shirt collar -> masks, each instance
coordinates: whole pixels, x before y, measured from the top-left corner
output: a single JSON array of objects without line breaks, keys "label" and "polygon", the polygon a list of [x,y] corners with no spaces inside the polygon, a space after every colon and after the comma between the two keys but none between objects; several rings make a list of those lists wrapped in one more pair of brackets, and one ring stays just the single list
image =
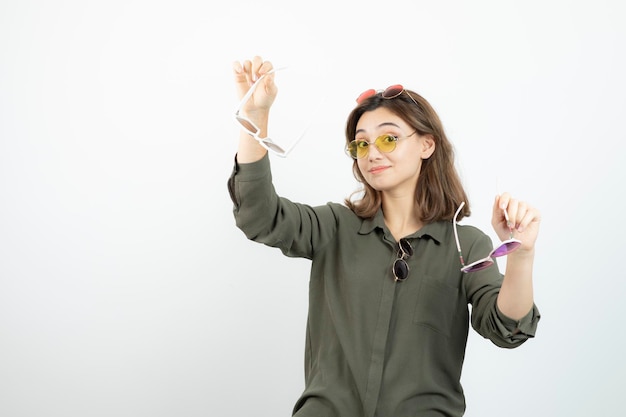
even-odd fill
[{"label": "shirt collar", "polygon": [[[431,223],[425,225],[419,230],[409,236],[412,237],[421,238],[427,236],[439,243],[445,240],[445,236],[447,235],[447,231],[449,227],[448,222],[442,221]],[[363,219],[359,232],[361,234],[368,234],[376,229],[385,230],[384,217],[381,209],[380,208],[374,217],[367,219]]]}]

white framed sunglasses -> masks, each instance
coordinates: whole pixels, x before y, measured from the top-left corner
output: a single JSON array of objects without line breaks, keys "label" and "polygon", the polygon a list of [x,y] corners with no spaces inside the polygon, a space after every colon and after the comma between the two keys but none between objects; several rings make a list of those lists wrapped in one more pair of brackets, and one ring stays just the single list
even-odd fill
[{"label": "white framed sunglasses", "polygon": [[[453,225],[457,249],[459,254],[460,261],[462,266],[461,271],[465,273],[478,271],[486,268],[494,264],[494,258],[504,256],[518,249],[521,244],[520,240],[513,238],[512,233],[512,229],[510,229],[511,234],[510,238],[500,243],[500,245],[495,248],[484,258],[478,260],[466,265],[463,258],[458,236],[457,223],[457,218],[461,210],[464,206],[466,202],[462,202],[456,212],[453,219]],[[504,210],[504,216],[508,224],[509,220],[506,210]]]},{"label": "white framed sunglasses", "polygon": [[275,68],[261,75],[252,85],[242,99],[234,115],[235,119],[239,124],[242,129],[260,143],[264,148],[280,157],[286,157],[304,136],[307,129],[305,129],[289,147],[285,148],[277,143],[269,137],[263,138],[259,137],[260,129],[258,126],[242,113],[242,109],[247,102],[252,96],[259,83],[268,75],[288,67],[278,67],[280,68]]}]

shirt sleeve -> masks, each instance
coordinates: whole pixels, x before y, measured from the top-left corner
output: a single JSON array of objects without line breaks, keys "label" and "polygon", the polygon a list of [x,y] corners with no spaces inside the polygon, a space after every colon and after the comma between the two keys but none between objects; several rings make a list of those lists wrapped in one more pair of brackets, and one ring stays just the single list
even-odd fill
[{"label": "shirt sleeve", "polygon": [[315,207],[293,202],[286,198],[278,196],[273,185],[269,158],[267,154],[261,160],[252,163],[240,164],[235,161],[233,170],[228,182],[228,189],[233,205],[233,212],[237,227],[242,230],[248,239],[273,247],[279,248],[287,256],[311,259],[315,248],[329,240],[336,231],[337,220],[330,204]]},{"label": "shirt sleeve", "polygon": [[536,305],[534,305],[527,315],[519,320],[512,319],[503,314],[496,305],[496,313],[498,317],[498,320],[502,325],[498,333],[507,343],[513,346],[517,344],[535,336],[538,322],[540,318],[540,314]]},{"label": "shirt sleeve", "polygon": [[[513,348],[517,347],[535,335],[540,316],[538,308],[535,304],[527,315],[519,320],[515,320],[503,314],[497,306],[497,299],[504,276],[500,272],[496,264],[483,270],[466,274],[466,290],[469,302],[472,306],[472,315],[471,319],[472,327],[482,336],[488,339],[498,346],[505,348]],[[470,244],[466,238],[463,246],[468,248],[468,259],[483,257],[491,251],[492,245],[490,238],[476,229],[473,242]],[[479,254],[472,257],[472,253]]]}]

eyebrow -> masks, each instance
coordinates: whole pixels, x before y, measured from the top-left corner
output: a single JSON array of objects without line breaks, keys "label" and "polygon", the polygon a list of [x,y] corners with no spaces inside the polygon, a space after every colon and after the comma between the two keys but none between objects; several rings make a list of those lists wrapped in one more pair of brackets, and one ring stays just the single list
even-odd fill
[{"label": "eyebrow", "polygon": [[[387,126],[391,126],[401,129],[401,127],[395,123],[391,122],[383,122],[377,126],[378,128]],[[365,129],[359,129],[357,130],[356,130],[355,134],[362,133],[366,132],[365,131]]]}]

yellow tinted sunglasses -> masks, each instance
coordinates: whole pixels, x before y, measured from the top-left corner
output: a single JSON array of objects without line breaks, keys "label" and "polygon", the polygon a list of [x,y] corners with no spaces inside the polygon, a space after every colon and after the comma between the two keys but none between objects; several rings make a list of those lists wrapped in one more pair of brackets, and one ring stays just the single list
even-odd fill
[{"label": "yellow tinted sunglasses", "polygon": [[385,134],[378,137],[372,142],[367,142],[369,141],[359,139],[351,141],[346,147],[345,152],[354,159],[360,159],[366,157],[368,154],[370,145],[375,145],[380,152],[389,153],[396,149],[397,143],[400,140],[405,139],[417,133],[417,130],[412,133],[402,138],[389,134]]}]

